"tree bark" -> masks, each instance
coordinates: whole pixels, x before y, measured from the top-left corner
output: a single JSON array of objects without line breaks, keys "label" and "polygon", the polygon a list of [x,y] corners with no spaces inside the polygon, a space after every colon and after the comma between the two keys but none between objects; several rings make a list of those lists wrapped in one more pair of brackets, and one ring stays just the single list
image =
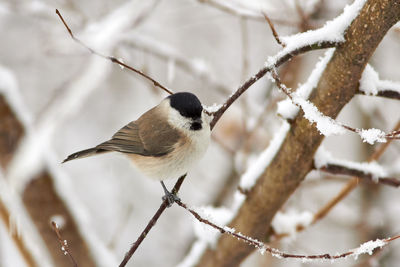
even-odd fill
[{"label": "tree bark", "polygon": [[[260,240],[267,240],[269,235],[270,223],[273,217],[303,180],[312,167],[314,154],[324,138],[313,125],[303,117],[303,113],[299,112],[279,151],[267,169],[263,173],[247,196],[246,200],[229,226],[244,234]],[[322,75],[319,82],[310,99],[324,115],[336,118],[342,108],[352,99],[358,88],[358,84],[365,66],[376,48],[387,32],[400,18],[400,0],[368,0],[357,17],[351,24],[347,30],[345,36],[346,41],[337,47],[335,52]],[[215,249],[207,249],[199,261],[197,265],[202,267],[237,266],[252,252],[254,248],[229,236],[225,235],[220,237]]]}]

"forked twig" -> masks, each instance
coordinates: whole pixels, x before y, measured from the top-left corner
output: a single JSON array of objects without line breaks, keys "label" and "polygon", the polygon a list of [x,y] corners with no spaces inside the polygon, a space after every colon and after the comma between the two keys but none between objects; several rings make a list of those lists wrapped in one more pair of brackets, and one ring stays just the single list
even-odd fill
[{"label": "forked twig", "polygon": [[164,86],[160,83],[146,74],[139,70],[124,63],[116,58],[112,56],[108,56],[100,53],[96,51],[87,45],[79,39],[75,37],[72,31],[66,22],[61,14],[58,9],[56,9],[56,13],[59,17],[73,40],[78,43],[85,48],[91,53],[106,59],[110,60],[111,62],[115,63],[124,68],[126,68],[138,74],[143,77],[152,82],[154,86],[158,87],[163,90],[169,94],[173,94],[173,92],[165,86]]},{"label": "forked twig", "polygon": [[57,224],[53,221],[52,220],[51,224],[55,233],[56,233],[58,240],[61,246],[61,249],[64,254],[64,255],[68,256],[72,263],[74,267],[78,267],[78,265],[72,255],[69,249],[67,240],[63,239],[61,235]]}]

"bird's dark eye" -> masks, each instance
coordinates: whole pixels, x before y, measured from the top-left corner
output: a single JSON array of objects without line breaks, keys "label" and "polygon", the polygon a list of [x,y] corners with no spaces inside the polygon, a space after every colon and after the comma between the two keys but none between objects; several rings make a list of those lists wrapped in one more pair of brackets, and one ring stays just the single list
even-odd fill
[{"label": "bird's dark eye", "polygon": [[202,126],[201,122],[196,121],[192,123],[190,129],[195,131],[203,129],[202,128]]}]

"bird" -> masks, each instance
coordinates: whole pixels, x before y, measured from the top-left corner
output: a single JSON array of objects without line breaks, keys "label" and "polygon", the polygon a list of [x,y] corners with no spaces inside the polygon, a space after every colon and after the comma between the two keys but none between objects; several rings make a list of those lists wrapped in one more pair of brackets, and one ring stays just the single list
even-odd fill
[{"label": "bird", "polygon": [[189,92],[180,92],[169,95],[158,104],[143,114],[136,120],[129,123],[118,131],[108,140],[94,147],[76,152],[68,156],[62,163],[77,159],[110,152],[118,152],[127,156],[141,173],[150,178],[160,181],[165,194],[162,199],[168,201],[168,206],[170,206],[176,201],[180,201],[179,197],[175,194],[168,191],[163,181],[167,179],[177,178],[187,173],[190,168],[201,159],[205,153],[210,142],[211,131],[209,121],[210,117],[206,113],[200,101],[197,96]]}]

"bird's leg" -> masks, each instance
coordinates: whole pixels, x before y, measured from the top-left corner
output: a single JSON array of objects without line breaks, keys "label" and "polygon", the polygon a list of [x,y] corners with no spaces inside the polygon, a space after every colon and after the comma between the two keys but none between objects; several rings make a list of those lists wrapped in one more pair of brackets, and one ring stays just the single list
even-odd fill
[{"label": "bird's leg", "polygon": [[167,200],[168,202],[168,207],[171,207],[174,202],[179,201],[180,201],[180,198],[175,194],[168,191],[163,181],[160,181],[161,184],[163,188],[165,194],[162,198],[162,200]]}]

